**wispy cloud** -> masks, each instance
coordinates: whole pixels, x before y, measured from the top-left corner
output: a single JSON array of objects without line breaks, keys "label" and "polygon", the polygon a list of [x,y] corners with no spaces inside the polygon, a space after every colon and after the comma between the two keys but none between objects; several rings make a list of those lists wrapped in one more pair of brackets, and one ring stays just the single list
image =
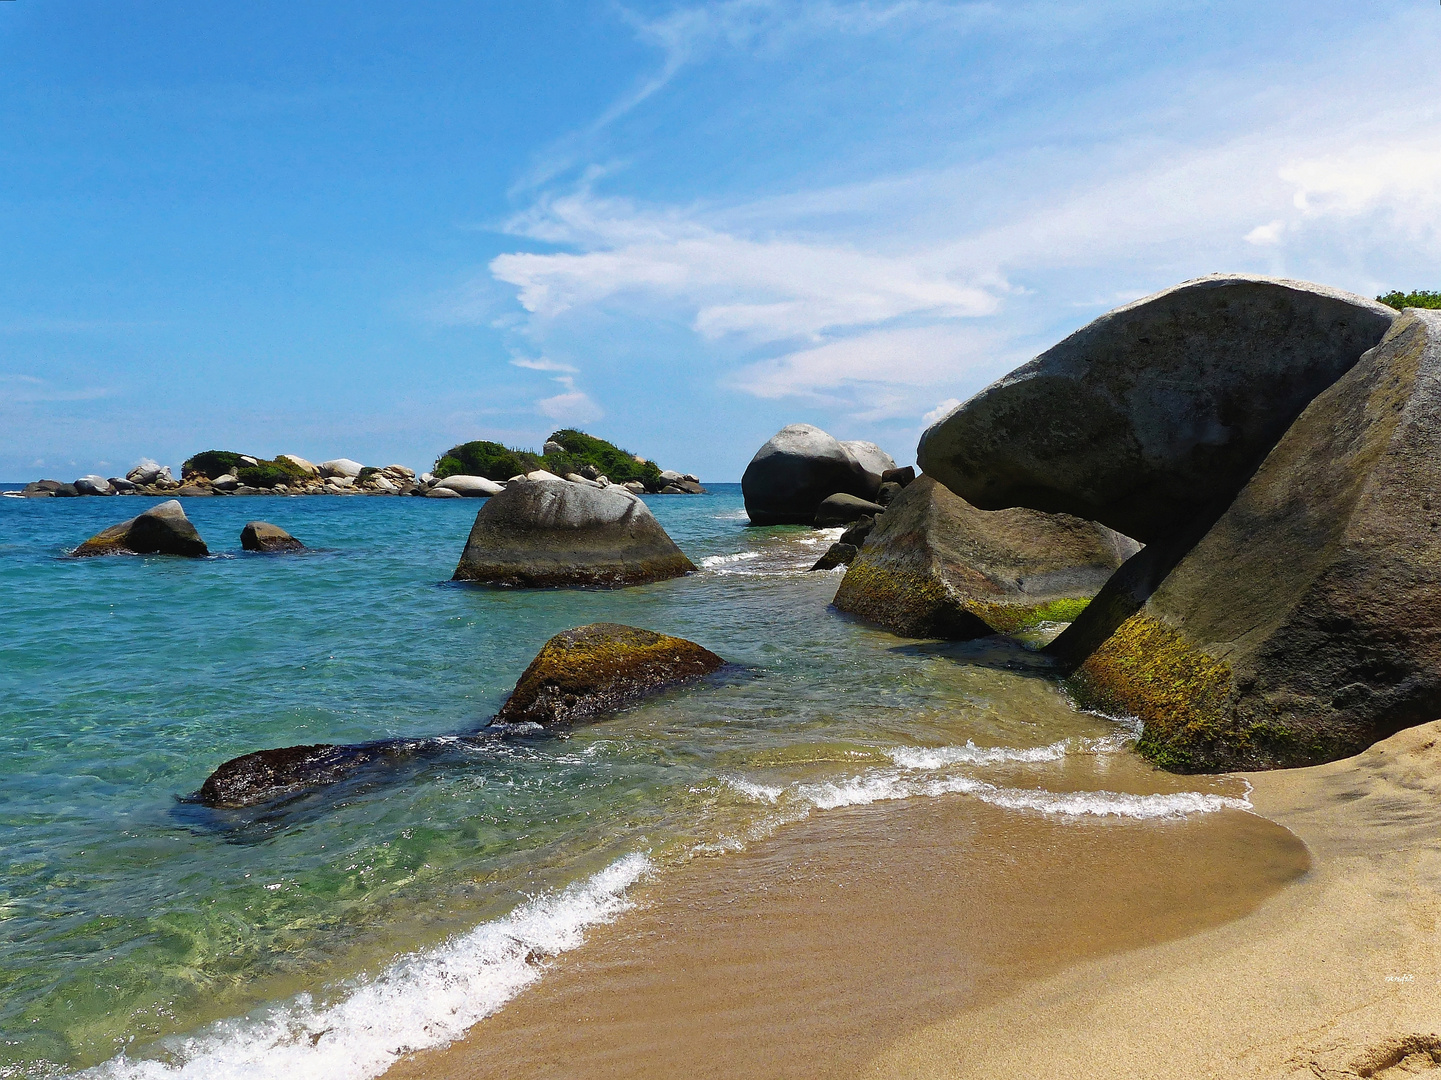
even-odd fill
[{"label": "wispy cloud", "polygon": [[544,357],[536,358],[530,358],[518,357],[510,361],[511,365],[523,369],[545,372],[561,372],[573,374],[578,373],[578,368],[571,365],[552,360]]},{"label": "wispy cloud", "polygon": [[0,374],[0,402],[27,403],[87,401],[114,396],[115,391],[107,387],[90,386],[65,388],[55,386],[47,381],[36,377],[22,374]]}]

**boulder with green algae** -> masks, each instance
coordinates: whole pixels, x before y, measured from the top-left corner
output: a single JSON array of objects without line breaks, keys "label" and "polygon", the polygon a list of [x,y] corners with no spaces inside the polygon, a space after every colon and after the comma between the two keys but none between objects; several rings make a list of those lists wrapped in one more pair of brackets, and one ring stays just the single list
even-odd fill
[{"label": "boulder with green algae", "polygon": [[489,498],[477,515],[453,579],[506,587],[578,586],[612,588],[664,580],[696,570],[694,565],[679,549],[639,498],[619,485],[601,488],[537,472],[511,481],[503,491]]},{"label": "boulder with green algae", "polygon": [[79,545],[72,553],[76,558],[116,554],[167,554],[194,557],[209,555],[207,546],[185,514],[180,502],[172,499],[154,506],[136,517],[107,528]]},{"label": "boulder with green algae", "polygon": [[532,723],[547,727],[586,719],[665,688],[698,679],[725,665],[723,658],[688,640],[615,623],[596,623],[564,631],[548,641],[522,675],[493,723],[501,727]]},{"label": "boulder with green algae", "polygon": [[1109,312],[971,398],[923,433],[918,449],[919,466],[975,506],[991,510],[1022,506],[1099,521],[1147,544],[1173,534],[1216,501],[1229,502],[1307,404],[1340,377],[1387,332],[1397,312],[1367,298],[1304,282],[1242,275],[1213,275],[1182,284]]},{"label": "boulder with green algae", "polygon": [[1088,657],[1072,680],[1083,703],[1142,719],[1141,752],[1176,772],[1309,765],[1351,755],[1396,731],[1441,716],[1441,312],[1409,310],[1381,343],[1302,413],[1224,514],[1166,576],[1142,607]]},{"label": "boulder with green algae", "polygon": [[241,530],[241,544],[243,550],[256,552],[271,553],[301,551],[305,549],[305,545],[282,528],[264,521],[250,521]]},{"label": "boulder with green algae", "polygon": [[922,476],[905,488],[876,521],[840,585],[834,601],[836,608],[862,617],[905,636],[968,639],[1070,617],[1137,548],[1135,542],[1100,525],[1065,515],[1052,515],[1025,509],[980,512],[929,476]]}]

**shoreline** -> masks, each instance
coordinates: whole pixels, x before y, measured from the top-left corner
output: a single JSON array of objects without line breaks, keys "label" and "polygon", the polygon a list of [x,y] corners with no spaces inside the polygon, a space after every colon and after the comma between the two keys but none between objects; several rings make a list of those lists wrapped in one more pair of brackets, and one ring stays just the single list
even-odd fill
[{"label": "shoreline", "polygon": [[402,1059],[384,1075],[390,1080],[500,1077],[855,1076],[899,1037],[1008,995],[1084,960],[1180,938],[1245,916],[1307,870],[1310,858],[1289,831],[1236,809],[1165,821],[1016,814],[961,795],[833,809],[788,826],[743,852],[687,863],[632,893],[637,907],[615,923],[592,930],[586,943],[549,966],[545,977],[451,1045]]},{"label": "shoreline", "polygon": [[[978,895],[965,880],[966,825],[987,828],[967,799],[942,798],[919,805],[853,807],[789,827],[751,851],[687,870],[651,889],[636,910],[554,966],[546,978],[452,1045],[402,1060],[385,1075],[392,1080],[502,1076],[864,1076],[876,1078],[1094,1077],[1101,1062],[1107,1075],[1143,1078],[1402,1077],[1441,1066],[1441,840],[1440,721],[1400,733],[1354,758],[1305,769],[1246,774],[1255,814],[1227,811],[1172,824],[1171,842],[1145,849],[1145,830],[1022,818],[1016,852],[1039,851],[1030,868],[997,893]],[[1039,936],[998,947],[996,901],[1065,916]],[[1102,845],[1075,845],[1079,834],[1127,836],[1126,859],[1111,865]],[[1062,855],[1036,838],[1050,830],[1070,833]],[[1060,893],[1035,892],[1058,867],[1068,875]],[[1164,850],[1175,860],[1168,868],[1146,863]],[[955,933],[958,915],[972,933]]]}]

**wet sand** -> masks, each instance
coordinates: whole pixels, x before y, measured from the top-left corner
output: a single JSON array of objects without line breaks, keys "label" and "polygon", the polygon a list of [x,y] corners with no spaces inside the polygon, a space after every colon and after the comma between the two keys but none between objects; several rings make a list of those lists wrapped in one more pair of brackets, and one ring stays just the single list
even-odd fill
[{"label": "wet sand", "polygon": [[455,1045],[400,1061],[387,1078],[568,1077],[851,1077],[884,1060],[915,1075],[950,1075],[956,1055],[984,1064],[987,1050],[966,1043],[945,1020],[1008,998],[1079,962],[1179,939],[1244,917],[1306,872],[1310,858],[1292,834],[1263,818],[1231,810],[1176,821],[1064,818],[1000,810],[961,795],[827,811],[784,829],[745,853],[691,862],[637,895],[641,906],[556,962],[545,977]]}]

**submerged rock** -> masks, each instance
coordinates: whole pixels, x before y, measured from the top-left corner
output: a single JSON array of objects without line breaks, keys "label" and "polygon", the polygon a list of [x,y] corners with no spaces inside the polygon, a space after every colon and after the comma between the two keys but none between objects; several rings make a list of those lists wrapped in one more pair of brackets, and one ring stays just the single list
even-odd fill
[{"label": "submerged rock", "polygon": [[77,557],[84,557],[124,553],[147,554],[155,553],[197,557],[208,555],[208,549],[178,501],[172,499],[151,508],[136,517],[108,528],[81,544],[72,554]]},{"label": "submerged rock", "polygon": [[241,809],[332,784],[349,777],[364,767],[404,752],[408,744],[397,739],[373,743],[349,745],[315,744],[257,751],[234,758],[222,764],[208,777],[195,796],[197,801],[214,808]]},{"label": "submerged rock", "polygon": [[859,547],[854,544],[837,541],[831,545],[823,555],[810,567],[808,572],[833,570],[841,566],[850,566],[859,553]]},{"label": "submerged rock", "polygon": [[870,500],[879,488],[879,476],[872,476],[843,445],[821,429],[805,424],[794,424],[783,428],[758,451],[743,473],[742,486],[747,513],[753,525],[812,524],[821,501],[834,494],[842,492]]},{"label": "submerged rock", "polygon": [[1398,313],[1363,297],[1308,283],[1243,275],[1215,275],[1187,282],[1112,311],[971,398],[923,433],[918,450],[919,467],[977,507],[993,510],[1021,506],[1098,521],[1147,543],[1176,532],[1211,503],[1230,501],[1303,408],[1381,339]]},{"label": "submerged rock", "polygon": [[725,660],[691,641],[615,623],[596,623],[564,631],[550,639],[523,673],[512,694],[495,718],[495,725],[537,724],[546,727],[587,719],[661,689],[697,679],[724,666]]},{"label": "submerged rock", "polygon": [[1145,729],[1137,748],[1166,768],[1186,772],[1307,765],[1348,756],[1402,728],[1441,716],[1441,332],[1441,312],[1407,310],[1384,340],[1302,413],[1229,508],[1163,580],[1142,607],[1087,659],[1074,680],[1086,702],[1141,717]]},{"label": "submerged rock", "polygon": [[600,487],[569,482],[539,470],[509,482],[506,490],[490,498],[478,513],[453,579],[511,587],[586,586],[612,588],[678,577],[695,569],[639,498],[619,485]]},{"label": "submerged rock", "polygon": [[262,521],[250,521],[241,530],[241,545],[244,550],[269,553],[299,551],[305,549],[305,545],[286,531],[275,525]]},{"label": "submerged rock", "polygon": [[963,639],[1016,630],[1045,620],[1068,621],[1137,548],[1135,542],[1100,525],[1066,515],[1051,515],[1023,508],[989,512],[976,509],[925,474],[905,488],[878,519],[840,585],[833,605],[906,636]]}]

